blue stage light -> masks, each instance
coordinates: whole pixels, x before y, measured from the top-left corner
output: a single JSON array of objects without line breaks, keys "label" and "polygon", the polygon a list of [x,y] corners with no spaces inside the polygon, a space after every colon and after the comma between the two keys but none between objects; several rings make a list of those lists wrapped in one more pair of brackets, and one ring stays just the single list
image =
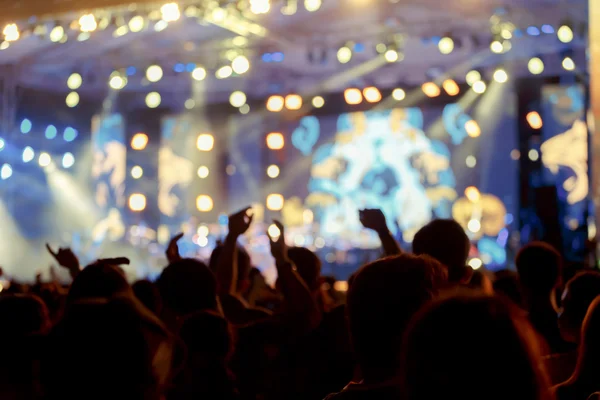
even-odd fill
[{"label": "blue stage light", "polygon": [[272,54],[272,58],[273,62],[282,62],[284,59],[284,53],[280,52],[276,52]]},{"label": "blue stage light", "polygon": [[126,69],[126,74],[127,76],[131,76],[135,75],[137,71],[135,67],[133,66],[131,66]]},{"label": "blue stage light", "polygon": [[175,63],[174,70],[175,72],[180,73],[184,72],[186,68],[184,64],[182,63],[177,63],[176,65]]},{"label": "blue stage light", "polygon": [[542,32],[546,34],[551,34],[555,33],[555,29],[550,25],[548,24],[544,24],[541,29]]},{"label": "blue stage light", "polygon": [[364,51],[365,49],[365,48],[364,44],[360,43],[355,43],[354,48],[354,52],[359,53]]},{"label": "blue stage light", "polygon": [[0,170],[0,179],[5,180],[11,177],[13,172],[11,165],[5,163]]},{"label": "blue stage light", "polygon": [[67,127],[64,131],[63,136],[64,140],[68,142],[70,142],[74,140],[77,136],[77,132],[74,128],[70,127]]},{"label": "blue stage light", "polygon": [[264,53],[262,56],[262,61],[268,63],[273,61],[273,57],[271,53]]},{"label": "blue stage light", "polygon": [[48,125],[45,131],[45,137],[48,139],[54,139],[57,135],[57,130],[55,126],[53,125]]},{"label": "blue stage light", "polygon": [[4,139],[0,138],[0,151],[2,151],[3,150],[5,146],[5,142]]},{"label": "blue stage light", "polygon": [[196,69],[196,64],[194,63],[188,63],[186,66],[186,71],[191,73],[192,72]]},{"label": "blue stage light", "polygon": [[20,129],[23,134],[26,134],[30,132],[32,128],[32,124],[31,121],[27,119],[23,119],[20,126]]},{"label": "blue stage light", "polygon": [[529,26],[527,29],[527,34],[529,34],[531,36],[538,36],[540,35],[540,31],[537,27],[533,26]]}]

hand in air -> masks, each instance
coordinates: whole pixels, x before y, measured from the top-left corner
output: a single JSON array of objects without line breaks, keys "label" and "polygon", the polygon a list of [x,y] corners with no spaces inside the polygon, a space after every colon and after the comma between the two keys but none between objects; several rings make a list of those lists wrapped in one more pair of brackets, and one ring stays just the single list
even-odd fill
[{"label": "hand in air", "polygon": [[54,258],[58,263],[61,266],[67,269],[71,274],[73,276],[80,271],[79,261],[77,257],[70,248],[59,248],[57,252],[53,251],[49,244],[45,244],[48,251]]},{"label": "hand in air", "polygon": [[167,248],[166,252],[166,256],[169,263],[172,263],[181,260],[181,257],[179,253],[178,242],[184,235],[183,233],[179,233],[171,239]]},{"label": "hand in air", "polygon": [[251,207],[247,207],[229,216],[228,221],[229,233],[237,237],[243,235],[249,228],[252,222],[254,216],[251,212]]},{"label": "hand in air", "polygon": [[365,228],[370,229],[378,233],[384,232],[388,229],[385,217],[383,213],[380,209],[366,209],[362,210],[359,210],[359,217],[360,221]]},{"label": "hand in air", "polygon": [[279,236],[272,236],[268,233],[270,239],[271,255],[275,258],[277,264],[287,261],[287,246],[285,242],[284,227],[280,221],[274,219],[273,224],[278,228],[279,232]]}]

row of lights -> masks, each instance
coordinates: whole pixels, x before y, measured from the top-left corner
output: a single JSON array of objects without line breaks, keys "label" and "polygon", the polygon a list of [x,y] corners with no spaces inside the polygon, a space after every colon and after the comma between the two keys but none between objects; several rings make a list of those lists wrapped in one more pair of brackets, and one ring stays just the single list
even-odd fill
[{"label": "row of lights", "polygon": [[[39,166],[44,168],[50,166],[52,162],[52,156],[46,152],[41,152],[38,158],[38,162]],[[62,157],[62,161],[61,163],[63,168],[68,169],[72,167],[75,162],[75,158],[73,154],[67,151]],[[5,180],[9,179],[13,174],[13,169],[11,165],[5,162],[0,169],[0,179]],[[22,155],[22,159],[24,163],[28,163],[32,161],[35,157],[35,151],[31,147],[27,146],[23,151]]]},{"label": "row of lights", "polygon": [[[132,193],[128,199],[128,205],[131,211],[137,212],[141,212],[145,210],[147,205],[147,199],[145,195],[141,193]],[[214,206],[214,201],[210,196],[202,194],[196,197],[196,208],[201,212],[211,212]]]},{"label": "row of lights", "polygon": [[[78,134],[77,130],[71,127],[66,127],[63,132],[63,139],[67,142],[72,142],[77,138]],[[32,131],[33,127],[32,121],[26,118],[21,121],[20,126],[20,132],[23,134],[28,134]],[[58,129],[53,125],[48,125],[45,130],[44,134],[47,139],[53,139],[57,137],[58,133]],[[0,146],[0,151],[4,148],[2,141],[2,146]]]}]

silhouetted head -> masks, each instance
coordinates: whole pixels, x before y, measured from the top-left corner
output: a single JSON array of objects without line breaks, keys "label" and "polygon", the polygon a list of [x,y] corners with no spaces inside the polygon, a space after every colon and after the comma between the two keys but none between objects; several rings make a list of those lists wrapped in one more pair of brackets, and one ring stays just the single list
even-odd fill
[{"label": "silhouetted head", "polygon": [[364,266],[356,274],[348,291],[347,303],[351,337],[355,353],[365,379],[370,380],[388,379],[396,374],[399,364],[399,354],[402,337],[409,320],[425,303],[432,299],[440,285],[444,283],[447,277],[445,268],[438,262],[430,257],[404,254],[397,256],[385,258]]},{"label": "silhouetted head", "polygon": [[599,391],[600,387],[597,383],[597,377],[600,372],[600,297],[597,297],[590,305],[582,326],[582,331],[579,348],[579,354],[577,364],[571,380],[578,381],[582,383],[586,382],[595,385],[592,391]]},{"label": "silhouetted head", "polygon": [[480,291],[491,296],[494,292],[492,280],[491,273],[483,268],[479,268],[481,269],[474,270],[468,286],[472,288]]},{"label": "silhouetted head", "polygon": [[467,264],[470,247],[470,241],[464,230],[456,221],[449,219],[438,219],[432,221],[419,230],[415,235],[413,240],[412,247],[413,253],[418,255],[425,254],[434,258],[440,262],[448,268],[449,281],[457,283],[466,283],[470,278],[472,270]]},{"label": "silhouetted head", "polygon": [[519,306],[523,307],[523,300],[519,283],[518,274],[513,271],[505,269],[495,272],[495,278],[493,283],[493,287],[496,294],[503,296],[509,299]]},{"label": "silhouetted head", "polygon": [[[244,293],[248,290],[250,283],[250,272],[252,268],[251,259],[247,251],[241,246],[237,246],[237,263],[238,271],[237,280],[238,278],[237,288],[239,292]],[[209,261],[209,269],[215,274],[218,266],[218,261],[223,249],[223,244],[219,244],[214,248]]]},{"label": "silhouetted head", "polygon": [[162,301],[157,287],[154,283],[147,280],[139,280],[132,285],[132,289],[137,299],[145,306],[156,315],[160,315],[162,310]]},{"label": "silhouetted head", "polygon": [[183,259],[169,265],[164,269],[156,283],[160,293],[164,306],[176,315],[180,316],[197,311],[210,310],[217,310],[216,285],[216,281],[213,274],[205,264],[197,260],[191,259]]},{"label": "silhouetted head", "polygon": [[182,323],[178,334],[185,344],[188,351],[188,357],[196,359],[201,359],[207,363],[216,361],[224,363],[230,353],[232,346],[232,337],[229,324],[226,319],[214,312],[208,311],[201,311],[186,316]]},{"label": "silhouetted head", "polygon": [[308,249],[301,247],[290,247],[288,250],[288,257],[293,262],[297,269],[297,271],[311,291],[316,291],[320,288],[321,282],[320,278],[321,276],[321,262],[316,254]]},{"label": "silhouetted head", "polygon": [[127,281],[123,271],[120,267],[105,264],[95,263],[84,268],[77,276],[74,280],[70,288],[67,299],[68,304],[87,298],[107,298],[121,294],[132,294],[131,287]]},{"label": "silhouetted head", "polygon": [[542,242],[531,242],[523,247],[516,256],[516,267],[519,274],[519,278],[520,284],[525,294],[536,296],[542,296],[549,298],[552,291],[560,282],[563,262],[560,253],[549,244]]},{"label": "silhouetted head", "polygon": [[559,325],[563,338],[569,342],[578,343],[581,336],[581,330],[583,322],[590,305],[597,296],[600,296],[600,273],[596,271],[585,271],[579,273],[567,282],[563,293],[562,310],[559,317]]},{"label": "silhouetted head", "polygon": [[544,371],[540,368],[541,362],[535,334],[524,313],[511,303],[498,297],[465,294],[436,302],[422,310],[411,323],[402,350],[401,386],[406,390],[405,400],[451,399],[478,400],[483,398],[494,400],[518,399],[523,400],[549,400],[548,384]]},{"label": "silhouetted head", "polygon": [[0,296],[0,321],[4,321],[0,330],[0,337],[7,341],[13,339],[26,337],[41,334],[45,334],[50,328],[50,322],[48,310],[44,302],[37,296],[26,294],[14,294]]}]

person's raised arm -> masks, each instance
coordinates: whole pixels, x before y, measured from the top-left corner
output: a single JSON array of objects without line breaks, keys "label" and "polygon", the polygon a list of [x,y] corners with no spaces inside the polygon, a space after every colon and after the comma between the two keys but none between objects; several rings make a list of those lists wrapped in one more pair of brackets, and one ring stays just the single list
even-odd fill
[{"label": "person's raised arm", "polygon": [[49,244],[45,244],[48,251],[58,263],[61,267],[66,268],[69,272],[72,279],[76,278],[80,271],[80,266],[79,261],[77,257],[70,248],[59,248],[57,252],[53,251]]},{"label": "person's raised arm", "polygon": [[229,231],[225,240],[218,259],[216,274],[217,285],[219,293],[224,294],[236,294],[238,274],[237,257],[237,239],[248,230],[253,218],[253,214],[250,214],[251,207],[247,207],[229,216],[228,221],[228,225]]},{"label": "person's raised arm", "polygon": [[168,263],[170,264],[175,262],[181,260],[181,257],[179,251],[178,244],[177,244],[180,239],[184,236],[184,233],[180,233],[171,238],[171,239],[165,253]]},{"label": "person's raised arm", "polygon": [[388,228],[384,213],[379,209],[366,209],[362,210],[359,210],[359,217],[360,221],[365,228],[375,231],[379,237],[386,256],[397,255],[401,254],[402,252],[401,248],[392,235]]}]

